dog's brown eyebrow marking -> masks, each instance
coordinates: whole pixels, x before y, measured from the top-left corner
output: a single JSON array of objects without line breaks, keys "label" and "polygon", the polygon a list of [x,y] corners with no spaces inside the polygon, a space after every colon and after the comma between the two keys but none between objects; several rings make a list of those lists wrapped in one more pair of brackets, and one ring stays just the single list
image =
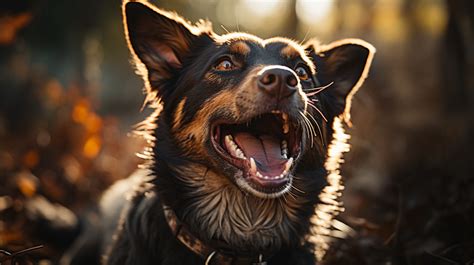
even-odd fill
[{"label": "dog's brown eyebrow marking", "polygon": [[251,50],[248,44],[243,41],[236,41],[238,42],[231,43],[229,48],[230,50],[230,52],[235,53],[241,54],[245,56],[249,54]]},{"label": "dog's brown eyebrow marking", "polygon": [[179,103],[175,112],[173,124],[173,129],[175,129],[179,127],[181,123],[183,115],[183,108],[187,98],[185,96]]},{"label": "dog's brown eyebrow marking", "polygon": [[300,56],[300,51],[299,51],[292,46],[290,45],[286,45],[285,47],[281,49],[280,53],[282,57],[287,58],[295,58],[299,56]]}]

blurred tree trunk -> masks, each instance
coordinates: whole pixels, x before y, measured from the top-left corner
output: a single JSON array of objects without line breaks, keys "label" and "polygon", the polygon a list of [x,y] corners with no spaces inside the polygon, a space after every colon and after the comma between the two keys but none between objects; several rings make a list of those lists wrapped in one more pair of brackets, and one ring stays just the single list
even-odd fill
[{"label": "blurred tree trunk", "polygon": [[449,19],[446,32],[444,39],[444,48],[441,69],[441,75],[443,79],[444,86],[442,86],[445,102],[445,106],[449,112],[461,112],[474,113],[474,16],[474,1],[470,0],[447,0]]},{"label": "blurred tree trunk", "polygon": [[296,0],[291,0],[286,3],[286,4],[289,8],[284,26],[277,30],[274,35],[277,36],[283,36],[295,39],[297,38],[298,28],[298,20],[296,12]]}]

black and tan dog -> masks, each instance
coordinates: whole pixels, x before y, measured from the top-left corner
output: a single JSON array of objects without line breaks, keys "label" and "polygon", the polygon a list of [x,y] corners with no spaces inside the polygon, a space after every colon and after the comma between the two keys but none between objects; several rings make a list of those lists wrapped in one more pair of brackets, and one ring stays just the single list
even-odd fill
[{"label": "black and tan dog", "polygon": [[[317,223],[311,222],[316,209],[321,202],[318,196],[327,184],[328,171],[325,165],[334,131],[333,123],[342,119],[348,121],[351,98],[364,81],[375,51],[371,45],[361,40],[350,39],[323,46],[312,40],[303,46],[285,38],[261,39],[255,36],[241,33],[216,35],[207,21],[193,26],[175,14],[158,9],[147,3],[131,1],[122,4],[126,37],[137,68],[144,80],[149,99],[156,107],[155,113],[142,126],[151,147],[144,153],[149,157],[148,170],[116,185],[106,193],[101,204],[101,225],[91,229],[75,245],[64,260],[79,265],[87,254],[95,253],[92,258],[99,258],[98,248],[106,249],[105,264],[316,264],[315,248],[310,239]],[[126,201],[124,194],[131,191],[132,196]]]}]

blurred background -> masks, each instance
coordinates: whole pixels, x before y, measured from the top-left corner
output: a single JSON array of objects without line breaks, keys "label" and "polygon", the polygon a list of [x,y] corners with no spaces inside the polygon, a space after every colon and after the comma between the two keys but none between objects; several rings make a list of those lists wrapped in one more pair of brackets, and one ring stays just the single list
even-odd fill
[{"label": "blurred background", "polygon": [[[153,1],[155,5],[168,10],[174,10],[194,23],[202,17],[211,20],[217,33],[244,31],[264,37],[279,35],[302,41],[316,36],[323,44],[349,37],[363,38],[378,48],[369,78],[354,99],[352,112],[354,125],[350,129],[352,150],[347,156],[343,171],[346,189],[344,195],[346,211],[338,218],[356,230],[352,237],[337,241],[327,254],[324,264],[474,264],[474,1],[466,0],[192,0]],[[28,207],[28,200],[45,200],[69,207],[78,213],[86,211],[103,190],[114,181],[128,176],[141,161],[134,154],[142,150],[145,142],[130,134],[134,126],[150,113],[147,109],[141,110],[144,99],[142,84],[130,65],[130,56],[124,41],[119,0],[25,0],[0,2],[0,249],[13,252],[41,244],[34,227],[27,222],[33,213]],[[54,264],[62,250],[60,245],[46,244],[42,249],[33,251],[21,257],[21,263]],[[8,258],[0,252],[0,263]]]}]

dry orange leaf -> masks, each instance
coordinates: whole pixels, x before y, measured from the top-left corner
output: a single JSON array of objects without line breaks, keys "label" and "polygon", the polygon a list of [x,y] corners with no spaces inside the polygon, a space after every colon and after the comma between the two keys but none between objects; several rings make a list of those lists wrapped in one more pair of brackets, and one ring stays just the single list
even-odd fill
[{"label": "dry orange leaf", "polygon": [[94,136],[89,137],[86,141],[83,148],[83,152],[84,156],[90,159],[95,158],[98,154],[101,148],[101,144],[102,142],[100,138],[98,136],[94,135]]}]

